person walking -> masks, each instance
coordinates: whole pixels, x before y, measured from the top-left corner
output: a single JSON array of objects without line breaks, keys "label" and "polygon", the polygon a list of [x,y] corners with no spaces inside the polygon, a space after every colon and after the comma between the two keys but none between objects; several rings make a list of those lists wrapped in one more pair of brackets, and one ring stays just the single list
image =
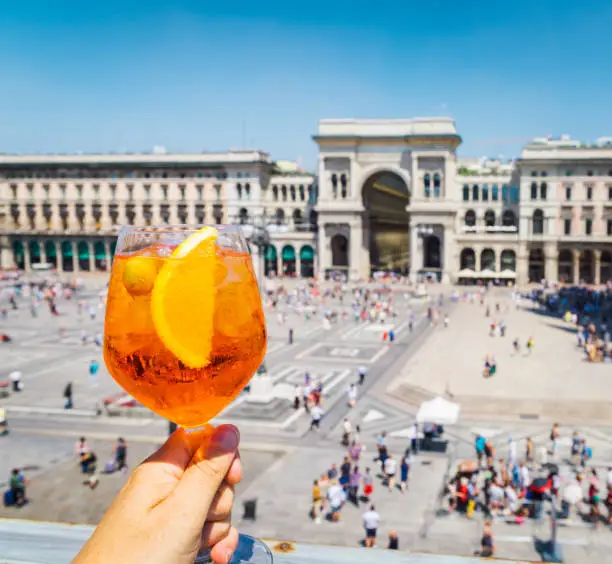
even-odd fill
[{"label": "person walking", "polygon": [[409,467],[409,462],[406,456],[404,456],[401,461],[400,468],[400,477],[401,483],[400,485],[402,493],[405,494],[407,487],[410,465]]},{"label": "person walking", "polygon": [[290,327],[288,334],[288,344],[291,345],[293,344],[294,340],[294,330],[291,328]]},{"label": "person walking", "polygon": [[21,371],[16,370],[11,372],[9,375],[10,382],[11,380],[12,391],[17,393],[22,391],[23,385],[21,381],[22,375]]},{"label": "person walking", "polygon": [[359,489],[362,479],[362,475],[359,470],[359,466],[355,466],[350,474],[349,479],[349,499],[357,506],[359,506]]},{"label": "person walking", "polygon": [[114,451],[114,457],[115,461],[116,469],[124,472],[128,470],[128,467],[126,462],[127,454],[127,444],[123,438],[119,437],[116,445]]},{"label": "person walking", "polygon": [[367,372],[367,370],[365,366],[361,366],[358,368],[359,384],[361,386],[363,386]]},{"label": "person walking", "polygon": [[362,478],[363,491],[364,501],[368,502],[373,492],[374,479],[370,468],[366,467],[365,473]]},{"label": "person walking", "polygon": [[550,438],[550,442],[549,453],[551,456],[555,456],[557,447],[557,441],[559,437],[559,423],[554,423],[551,429]]},{"label": "person walking", "polygon": [[393,491],[392,490],[395,484],[395,477],[397,468],[397,464],[395,459],[391,456],[393,455],[389,454],[385,461],[383,465],[384,472],[387,484],[389,491]]},{"label": "person walking", "polygon": [[482,461],[485,456],[485,448],[486,440],[482,435],[478,434],[475,439],[475,450],[479,469],[482,465]]},{"label": "person walking", "polygon": [[378,452],[378,456],[374,461],[380,461],[381,465],[381,470],[384,465],[384,463],[388,455],[387,453],[386,438],[386,431],[382,431],[381,435],[378,436],[377,440],[377,444],[376,444]]},{"label": "person walking", "polygon": [[323,415],[323,411],[320,405],[314,405],[310,411],[311,417],[311,421],[310,430],[318,431],[320,427],[320,422]]},{"label": "person walking", "polygon": [[356,383],[351,383],[348,392],[348,404],[350,408],[354,408],[356,404],[357,398],[357,388],[355,384]]},{"label": "person walking", "polygon": [[64,409],[72,409],[73,407],[73,397],[72,382],[69,382],[65,387],[63,395],[66,401],[64,407]]},{"label": "person walking", "polygon": [[343,428],[342,445],[348,447],[350,443],[351,434],[352,430],[352,426],[350,420],[346,417],[343,422]]},{"label": "person walking", "polygon": [[365,530],[365,540],[364,544],[366,548],[373,548],[375,545],[377,532],[380,522],[380,516],[376,510],[373,503],[368,510],[362,516],[363,525]]},{"label": "person walking", "polygon": [[312,493],[312,517],[316,524],[320,524],[321,520],[321,515],[323,508],[323,496],[319,485],[319,481],[315,479],[313,484]]}]

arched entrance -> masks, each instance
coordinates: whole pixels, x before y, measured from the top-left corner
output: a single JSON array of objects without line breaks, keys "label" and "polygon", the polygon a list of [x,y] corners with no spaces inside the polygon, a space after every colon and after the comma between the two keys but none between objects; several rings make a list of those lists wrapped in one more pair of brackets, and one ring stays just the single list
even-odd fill
[{"label": "arched entrance", "polygon": [[86,241],[80,241],[78,244],[77,249],[79,269],[82,271],[90,271],[90,256],[89,249],[88,245]]},{"label": "arched entrance", "polygon": [[475,251],[471,248],[466,248],[461,251],[460,260],[460,270],[467,270],[476,271],[476,258]]},{"label": "arched entrance", "polygon": [[30,262],[32,265],[41,263],[41,251],[40,247],[39,242],[35,240],[31,240],[28,244],[30,257]]},{"label": "arched entrance", "polygon": [[106,270],[106,263],[107,259],[106,256],[106,252],[104,244],[102,241],[96,241],[94,247],[95,268],[102,271]]},{"label": "arched entrance", "polygon": [[277,252],[276,248],[272,245],[267,245],[265,249],[264,260],[264,270],[265,276],[276,276],[278,269],[278,259]]},{"label": "arched entrance", "polygon": [[25,252],[23,243],[19,240],[13,241],[13,249],[14,261],[17,268],[22,270],[25,269]]},{"label": "arched entrance", "polygon": [[600,283],[605,284],[612,279],[612,254],[608,251],[601,252],[600,265]]},{"label": "arched entrance", "polygon": [[55,269],[57,266],[57,250],[56,245],[54,241],[47,240],[44,245],[46,257],[47,262],[53,265]]},{"label": "arched entrance", "polygon": [[559,281],[565,283],[573,283],[573,261],[572,252],[567,249],[559,251],[558,262],[558,273]]},{"label": "arched entrance", "polygon": [[67,272],[70,272],[74,270],[74,264],[73,247],[71,241],[63,241],[61,245],[62,257],[62,269]]},{"label": "arched entrance", "polygon": [[334,269],[348,269],[348,239],[343,235],[337,234],[332,237],[331,241],[332,261],[332,265]]},{"label": "arched entrance", "polygon": [[594,255],[592,251],[587,249],[582,252],[580,256],[579,267],[579,279],[587,284],[593,284],[595,276],[594,275],[594,268],[595,266]]},{"label": "arched entrance", "polygon": [[407,184],[398,174],[388,171],[381,171],[372,175],[364,182],[362,192],[364,208],[364,226],[369,234],[369,247],[370,271],[383,270],[402,272],[407,272],[410,263],[409,254],[410,245],[409,236],[409,216],[405,208],[410,202],[410,195]]},{"label": "arched entrance", "polygon": [[486,271],[496,272],[496,265],[496,259],[495,252],[493,249],[487,248],[482,251],[481,256],[481,272]]},{"label": "arched entrance", "polygon": [[314,250],[312,246],[308,245],[304,245],[300,251],[300,276],[304,278],[312,278],[314,275]]},{"label": "arched entrance", "polygon": [[441,269],[441,246],[439,238],[432,235],[424,238],[423,243],[423,265],[425,269]]},{"label": "arched entrance", "polygon": [[540,283],[545,277],[545,257],[544,252],[540,247],[535,249],[531,249],[529,253],[528,272],[529,282]]},{"label": "arched entrance", "polygon": [[285,245],[282,250],[281,259],[282,257],[283,273],[284,275],[293,276],[296,274],[296,253],[294,247],[291,245]]}]

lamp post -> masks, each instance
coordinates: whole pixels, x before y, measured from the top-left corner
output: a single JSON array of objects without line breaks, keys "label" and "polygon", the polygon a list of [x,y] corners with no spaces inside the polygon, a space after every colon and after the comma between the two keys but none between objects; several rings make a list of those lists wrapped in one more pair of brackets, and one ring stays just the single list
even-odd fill
[{"label": "lamp post", "polygon": [[249,219],[240,218],[233,223],[239,224],[248,243],[257,247],[257,252],[258,258],[257,262],[256,273],[260,286],[263,287],[263,281],[265,277],[265,252],[270,240],[270,236],[265,222],[265,218],[261,217]]}]

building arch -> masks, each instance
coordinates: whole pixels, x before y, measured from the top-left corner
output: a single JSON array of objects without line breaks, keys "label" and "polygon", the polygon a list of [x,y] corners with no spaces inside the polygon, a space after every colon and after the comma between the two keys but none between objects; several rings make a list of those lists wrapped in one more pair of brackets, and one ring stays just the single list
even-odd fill
[{"label": "building arch", "polygon": [[491,227],[495,226],[496,222],[496,218],[495,211],[491,209],[487,209],[484,216],[485,226],[490,227]]},{"label": "building arch", "polygon": [[295,249],[291,244],[287,244],[282,247],[281,256],[283,268],[283,275],[288,276],[295,276],[296,272],[296,254]]},{"label": "building arch", "polygon": [[332,266],[335,268],[348,268],[349,263],[348,256],[349,246],[347,237],[341,234],[335,234],[331,240],[332,262]]},{"label": "building arch", "polygon": [[271,276],[275,276],[278,272],[278,256],[276,247],[272,244],[268,244],[265,248],[264,255],[264,273],[266,277]]},{"label": "building arch", "polygon": [[30,264],[39,264],[41,261],[41,251],[39,242],[33,239],[29,241],[28,246],[29,252]]},{"label": "building arch", "polygon": [[239,223],[243,225],[248,223],[249,219],[249,214],[247,209],[243,207],[239,211]]},{"label": "building arch", "polygon": [[63,240],[61,244],[62,262],[62,270],[68,272],[74,271],[74,252],[72,242],[67,240]]},{"label": "building arch", "polygon": [[285,213],[283,209],[281,208],[277,208],[275,212],[275,223],[280,226],[284,224],[285,217]]},{"label": "building arch", "polygon": [[411,178],[408,172],[405,170],[396,166],[390,165],[372,165],[362,170],[361,174],[360,174],[357,186],[361,187],[362,192],[368,180],[376,175],[383,173],[390,173],[395,175],[402,179],[408,191],[409,195],[411,195]]},{"label": "building arch", "polygon": [[467,226],[472,227],[476,225],[476,214],[474,210],[470,209],[469,209],[465,211],[464,220],[464,225]]},{"label": "building arch", "polygon": [[424,238],[423,243],[423,265],[425,269],[441,269],[441,243],[439,238],[433,234]]},{"label": "building arch", "polygon": [[537,209],[533,211],[532,220],[532,228],[533,234],[542,235],[544,232],[544,213],[541,209]]},{"label": "building arch", "polygon": [[314,277],[314,255],[315,257],[314,248],[310,245],[303,245],[300,250],[300,276],[303,278],[310,278]]},{"label": "building arch", "polygon": [[495,272],[496,270],[496,255],[494,250],[490,248],[486,248],[481,252],[480,259],[480,268],[481,272],[487,270]]},{"label": "building arch", "polygon": [[559,251],[558,260],[558,276],[560,282],[570,283],[574,282],[573,277],[573,255],[571,250],[567,249],[563,249]]},{"label": "building arch", "polygon": [[579,264],[579,279],[587,284],[593,284],[595,281],[595,263],[594,252],[589,249],[584,249],[580,255]]},{"label": "building arch", "polygon": [[99,240],[94,243],[94,251],[95,269],[103,271],[107,269],[107,262],[106,249],[103,241]]},{"label": "building arch", "polygon": [[516,254],[514,250],[510,249],[505,249],[501,251],[500,260],[500,267],[501,271],[507,271],[516,272]]},{"label": "building arch", "polygon": [[474,249],[470,248],[465,248],[461,250],[460,259],[460,270],[469,270],[476,271],[476,255]]},{"label": "building arch", "polygon": [[90,257],[89,246],[86,241],[79,241],[77,245],[77,254],[79,269],[83,271],[90,271]]},{"label": "building arch", "polygon": [[534,248],[529,251],[528,262],[528,276],[529,282],[534,282],[538,283],[545,278],[545,255],[542,248]]},{"label": "building arch", "polygon": [[52,264],[56,269],[57,265],[57,248],[55,242],[51,240],[46,240],[44,244],[45,253],[46,257],[46,261],[50,264]]},{"label": "building arch", "polygon": [[23,242],[20,240],[15,240],[13,243],[13,256],[16,267],[21,270],[25,269],[25,250]]},{"label": "building arch", "polygon": [[511,210],[506,210],[503,212],[502,219],[502,225],[508,227],[516,227],[516,217],[515,213]]},{"label": "building arch", "polygon": [[605,284],[612,279],[612,254],[608,251],[602,251],[600,257],[600,283]]}]

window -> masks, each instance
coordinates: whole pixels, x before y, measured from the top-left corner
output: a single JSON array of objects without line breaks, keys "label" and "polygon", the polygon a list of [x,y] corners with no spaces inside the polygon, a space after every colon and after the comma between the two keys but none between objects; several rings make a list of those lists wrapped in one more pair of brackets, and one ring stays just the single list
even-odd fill
[{"label": "window", "polygon": [[214,187],[214,189],[216,193],[216,199],[219,200],[221,199],[221,185],[219,184],[215,184]]},{"label": "window", "polygon": [[33,184],[28,184],[27,186],[28,196],[29,198],[33,198],[33,191],[34,187]]},{"label": "window", "polygon": [[533,177],[537,177],[538,175],[537,171],[532,171],[531,176]]},{"label": "window", "polygon": [[303,185],[299,185],[299,195],[300,201],[304,201],[305,199],[305,192],[304,187]]},{"label": "window", "polygon": [[250,200],[250,184],[248,183],[246,183],[244,187],[245,191],[245,193],[247,200]]},{"label": "window", "polygon": [[167,200],[168,196],[168,186],[164,184],[165,185],[161,185],[162,194],[162,198],[163,200]]},{"label": "window", "polygon": [[284,184],[283,186],[282,184],[281,189],[282,200],[285,201],[287,200],[287,188]]},{"label": "window", "polygon": [[441,187],[441,178],[439,174],[435,174],[434,177],[434,198],[437,198],[436,199],[440,197]]},{"label": "window", "polygon": [[144,184],[145,198],[147,201],[150,200],[151,194],[151,186],[147,184],[145,186]]},{"label": "window", "polygon": [[130,201],[133,200],[133,190],[134,188],[132,184],[128,184],[126,187],[128,192],[128,198]]},{"label": "window", "polygon": [[593,171],[589,170],[588,172],[587,170],[587,176],[591,177],[592,175],[593,177]]},{"label": "window", "polygon": [[237,199],[241,199],[242,197],[242,186],[239,182],[237,185],[236,183],[236,189]]},{"label": "window", "polygon": [[186,189],[185,185],[179,185],[180,196],[180,200],[183,201],[185,201],[185,193]]},{"label": "window", "polygon": [[11,184],[10,188],[11,188],[12,195],[12,199],[15,200],[17,199],[17,188],[18,188],[16,184]]},{"label": "window", "polygon": [[532,182],[530,187],[531,191],[530,192],[531,200],[536,200],[538,195],[538,187],[536,182]]},{"label": "window", "polygon": [[272,190],[273,199],[274,201],[278,201],[278,187],[275,185],[273,185]]},{"label": "window", "polygon": [[43,188],[45,195],[45,199],[49,199],[50,187],[48,184],[45,184],[44,183]]},{"label": "window", "polygon": [[532,221],[532,226],[533,234],[537,234],[541,235],[544,231],[544,215],[542,210],[538,209],[534,211]]},{"label": "window", "polygon": [[570,235],[571,233],[571,219],[567,218],[565,219],[564,220],[564,234],[566,235]]},{"label": "window", "polygon": [[100,187],[99,184],[95,184],[93,185],[92,186],[93,194],[95,199],[99,198]]},{"label": "window", "polygon": [[470,192],[470,188],[468,185],[464,185],[463,188],[463,201],[469,201]]},{"label": "window", "polygon": [[569,177],[573,175],[573,172],[570,170],[566,170],[565,174],[568,178]]},{"label": "window", "polygon": [[515,185],[515,186],[510,187],[510,200],[515,203],[519,201],[520,193],[519,188],[520,187]]},{"label": "window", "polygon": [[565,188],[565,195],[566,201],[571,201],[572,197],[572,186],[570,185],[566,185]]},{"label": "window", "polygon": [[608,236],[612,236],[612,219],[608,219],[607,222],[607,234]]},{"label": "window", "polygon": [[116,199],[116,185],[114,184],[112,184],[109,186],[111,194],[111,199],[114,200]]},{"label": "window", "polygon": [[431,181],[430,176],[429,174],[425,174],[424,179],[424,197],[428,199],[431,195],[431,189],[430,185]]},{"label": "window", "polygon": [[502,199],[504,202],[508,202],[509,200],[509,186],[505,184],[502,187]]},{"label": "window", "polygon": [[478,185],[473,185],[472,190],[472,200],[474,201],[478,201],[479,199],[479,189]]},{"label": "window", "polygon": [[586,199],[589,201],[591,201],[593,197],[593,187],[591,186],[587,186],[586,191]]},{"label": "window", "polygon": [[488,184],[487,186],[486,184],[482,186],[482,201],[488,201],[489,199],[489,193]]},{"label": "window", "polygon": [[83,194],[83,186],[79,184],[77,186],[76,184],[77,196],[80,200],[81,199]]},{"label": "window", "polygon": [[542,182],[540,185],[540,199],[542,200],[546,200],[547,198],[547,184],[546,182]]},{"label": "window", "polygon": [[290,187],[290,193],[291,201],[296,201],[296,192],[295,187],[296,186],[292,185]]},{"label": "window", "polygon": [[202,200],[203,198],[203,185],[196,185],[197,198],[198,200]]},{"label": "window", "polygon": [[585,234],[587,235],[591,235],[592,233],[592,219],[588,218],[586,219],[585,220]]},{"label": "window", "polygon": [[608,189],[608,199],[611,200],[612,200],[612,186],[609,186]]},{"label": "window", "polygon": [[546,171],[542,171],[541,173],[541,177],[545,177],[547,176],[547,172]]},{"label": "window", "polygon": [[465,225],[470,227],[475,226],[476,222],[476,215],[474,211],[472,210],[467,210],[465,214],[464,221]]},{"label": "window", "polygon": [[342,174],[340,177],[341,191],[341,196],[344,200],[347,196],[347,186],[348,186],[347,182],[347,178],[346,174]]},{"label": "window", "polygon": [[492,210],[486,210],[484,218],[486,227],[490,227],[495,226],[496,220],[495,216],[495,212]]},{"label": "window", "polygon": [[494,201],[498,201],[499,199],[499,189],[498,185],[494,184],[492,187],[492,200]]}]

